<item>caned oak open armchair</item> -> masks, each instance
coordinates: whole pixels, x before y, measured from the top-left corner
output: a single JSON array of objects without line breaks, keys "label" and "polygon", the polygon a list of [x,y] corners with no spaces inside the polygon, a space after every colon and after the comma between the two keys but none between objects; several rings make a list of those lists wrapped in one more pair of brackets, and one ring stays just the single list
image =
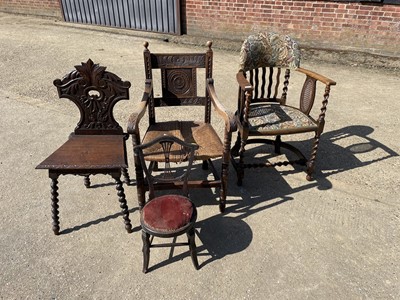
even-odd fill
[{"label": "caned oak open armchair", "polygon": [[54,80],[60,98],[66,98],[72,101],[78,108],[80,112],[80,119],[73,133],[71,133],[67,141],[35,168],[40,169],[48,169],[51,180],[51,191],[53,230],[56,235],[60,234],[58,187],[58,176],[70,174],[84,176],[85,187],[90,188],[90,181],[89,176],[93,174],[109,174],[115,180],[118,198],[122,212],[126,230],[130,233],[132,229],[129,213],[122,182],[120,178],[123,173],[126,182],[130,182],[127,170],[126,146],[125,142],[128,136],[114,118],[113,109],[118,100],[129,99],[130,82],[121,80],[116,74],[106,71],[106,67],[95,64],[90,60],[77,66],[63,78]]},{"label": "caned oak open armchair", "polygon": [[[214,175],[212,179],[200,180],[189,180],[188,188],[206,188],[215,187],[220,188],[220,210],[224,211],[226,203],[227,180],[230,155],[230,145],[232,132],[235,128],[232,116],[228,115],[216,96],[212,76],[213,53],[211,49],[212,42],[207,42],[208,50],[204,53],[151,53],[148,48],[149,44],[144,42],[144,61],[146,81],[144,94],[136,112],[131,115],[128,124],[128,133],[132,135],[133,147],[147,142],[165,134],[174,136],[187,142],[196,144],[200,147],[195,153],[194,159],[202,161],[203,170],[210,168]],[[140,161],[135,155],[135,164],[138,198],[140,208],[144,206],[145,193],[148,189],[148,185],[143,178],[143,169]],[[212,105],[224,123],[224,137],[223,143],[211,124],[211,109]],[[139,123],[147,109],[149,124],[142,141],[140,136]],[[205,71],[205,94],[200,96],[197,90],[197,79],[201,71]],[[158,71],[161,75],[161,90],[159,94],[153,91],[155,75]],[[186,109],[185,114],[190,120],[183,120],[175,111],[176,106]],[[221,158],[221,173],[217,172],[213,165],[212,159]],[[155,184],[154,189],[176,188],[176,186]],[[163,157],[146,158],[156,162]],[[196,107],[205,112],[193,113]]]},{"label": "caned oak open armchair", "polygon": [[[299,67],[300,63],[300,50],[296,41],[288,36],[281,35],[274,33],[261,33],[247,37],[243,44],[240,55],[240,68],[236,77],[239,85],[238,108],[235,115],[238,128],[238,134],[237,139],[231,151],[231,159],[237,174],[237,183],[241,186],[244,176],[244,168],[270,167],[299,164],[306,166],[307,180],[312,179],[320,137],[323,131],[325,122],[325,116],[331,86],[336,84],[334,81],[316,73]],[[275,154],[279,155],[283,149],[289,150],[292,156],[272,163],[269,160],[257,163],[253,156],[251,163],[246,155],[246,147],[250,144],[266,144],[273,145]],[[289,137],[293,134],[314,132],[314,140],[308,160],[300,150],[293,145],[282,141],[282,136]],[[289,83],[291,71],[304,76],[303,84],[296,99],[298,103],[288,102],[294,98],[288,96],[288,90],[293,88]],[[321,97],[322,101],[319,112],[313,114],[313,106],[318,87],[322,89]]]}]

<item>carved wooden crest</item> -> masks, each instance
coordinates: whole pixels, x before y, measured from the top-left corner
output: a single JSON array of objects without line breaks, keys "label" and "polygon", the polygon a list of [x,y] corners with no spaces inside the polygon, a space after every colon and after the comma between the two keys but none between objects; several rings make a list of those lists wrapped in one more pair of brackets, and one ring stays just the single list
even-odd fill
[{"label": "carved wooden crest", "polygon": [[131,85],[129,81],[123,81],[118,76],[113,73],[106,71],[106,68],[94,63],[90,58],[86,63],[75,66],[75,70],[72,71],[63,78],[54,80],[54,84],[57,88],[58,92],[60,98],[67,98],[74,102],[78,107],[81,114],[81,118],[75,129],[75,134],[120,134],[124,131],[114,118],[113,113],[114,105],[120,100],[125,99],[129,99],[129,89]]}]

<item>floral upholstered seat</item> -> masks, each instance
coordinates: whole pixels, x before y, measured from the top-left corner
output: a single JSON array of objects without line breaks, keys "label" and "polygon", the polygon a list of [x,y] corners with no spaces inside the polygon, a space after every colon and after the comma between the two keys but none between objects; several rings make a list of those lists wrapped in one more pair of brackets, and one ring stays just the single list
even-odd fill
[{"label": "floral upholstered seat", "polygon": [[270,134],[275,135],[289,132],[293,133],[302,132],[307,132],[311,130],[316,130],[317,126],[316,122],[310,117],[306,115],[296,108],[289,106],[271,103],[263,104],[258,103],[252,105],[249,115],[249,130],[264,134]]}]

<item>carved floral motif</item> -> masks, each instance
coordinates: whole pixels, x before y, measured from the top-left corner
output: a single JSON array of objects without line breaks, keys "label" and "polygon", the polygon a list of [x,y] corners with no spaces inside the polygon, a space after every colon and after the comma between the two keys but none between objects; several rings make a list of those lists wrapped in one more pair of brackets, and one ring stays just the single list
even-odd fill
[{"label": "carved floral motif", "polygon": [[203,55],[194,56],[196,55],[175,54],[177,55],[159,55],[153,56],[152,67],[155,67],[155,65],[160,68],[165,68],[169,66],[176,66],[178,65],[182,67],[205,67],[205,56]]},{"label": "carved floral motif", "polygon": [[120,100],[129,98],[129,91],[130,83],[126,81],[122,81],[118,76],[110,72],[106,71],[106,68],[94,63],[90,58],[86,63],[75,66],[75,69],[68,74],[61,80],[57,79],[54,83],[58,90],[60,98],[67,98],[74,102],[80,110],[81,114],[81,119],[77,126],[76,131],[85,130],[111,130],[122,131],[122,129],[114,119],[112,113],[112,109],[116,102]]}]

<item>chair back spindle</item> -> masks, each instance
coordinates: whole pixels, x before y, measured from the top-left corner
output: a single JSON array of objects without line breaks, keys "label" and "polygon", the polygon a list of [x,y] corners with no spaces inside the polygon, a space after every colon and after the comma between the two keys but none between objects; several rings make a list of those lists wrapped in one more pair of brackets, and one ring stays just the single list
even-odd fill
[{"label": "chair back spindle", "polygon": [[[153,199],[155,196],[154,184],[161,183],[168,183],[173,182],[177,185],[182,184],[182,192],[184,196],[188,197],[188,181],[189,175],[194,159],[195,150],[199,149],[198,145],[187,143],[173,136],[161,136],[148,143],[136,146],[134,149],[135,153],[139,158],[149,186],[149,199]],[[162,169],[162,174],[152,175],[156,172],[152,167],[152,162],[148,167],[146,163],[146,157],[162,154],[164,166]],[[178,163],[183,162],[187,162],[186,169],[180,172],[177,168],[172,169],[171,164],[173,162]]]}]

